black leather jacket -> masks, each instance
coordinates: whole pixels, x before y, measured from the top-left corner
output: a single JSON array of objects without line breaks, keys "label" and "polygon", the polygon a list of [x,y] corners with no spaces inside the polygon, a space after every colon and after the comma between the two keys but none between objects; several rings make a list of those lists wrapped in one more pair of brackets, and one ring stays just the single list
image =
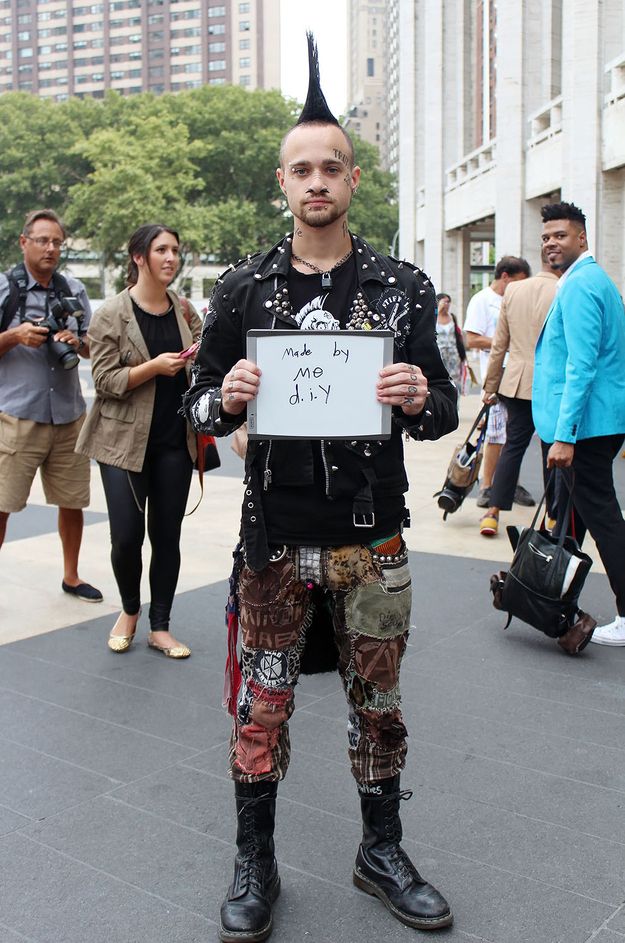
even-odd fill
[{"label": "black leather jacket", "polygon": [[[358,281],[354,303],[379,316],[374,327],[395,331],[394,361],[417,364],[428,379],[429,395],[424,411],[417,417],[407,416],[398,407],[393,410],[393,430],[390,440],[368,442],[322,441],[321,446],[326,476],[326,496],[352,495],[355,520],[366,527],[375,511],[375,492],[399,496],[409,489],[403,459],[402,430],[415,439],[436,439],[458,428],[457,394],[440,357],[435,334],[436,306],[434,289],[426,275],[412,265],[381,255],[358,236],[352,236]],[[229,434],[246,420],[245,412],[232,421],[220,411],[222,380],[238,360],[246,356],[246,336],[249,329],[298,328],[290,310],[287,283],[291,252],[291,235],[268,251],[240,261],[218,278],[205,319],[202,344],[196,362],[194,383],[185,396],[184,412],[196,430],[217,436]],[[248,563],[255,569],[262,569],[269,558],[262,508],[262,488],[313,483],[312,443],[307,440],[250,441],[246,463],[246,491],[243,502],[242,529]]]}]

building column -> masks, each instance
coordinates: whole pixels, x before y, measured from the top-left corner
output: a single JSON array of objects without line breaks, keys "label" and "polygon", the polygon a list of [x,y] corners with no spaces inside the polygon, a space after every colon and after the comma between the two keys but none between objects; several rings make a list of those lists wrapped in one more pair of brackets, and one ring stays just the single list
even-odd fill
[{"label": "building column", "polygon": [[523,53],[526,5],[525,0],[499,0],[497,8],[497,24],[496,153],[496,202],[495,241],[497,257],[504,255],[520,255],[523,243],[523,218],[525,163],[525,141],[527,136],[524,119],[525,111],[523,80],[524,60]]},{"label": "building column", "polygon": [[599,206],[599,183],[601,172],[601,120],[602,108],[601,95],[600,4],[579,0],[564,0],[563,13],[563,47],[565,54],[562,76],[563,106],[563,164],[562,199],[580,206],[586,215],[590,250],[595,248]]},{"label": "building column", "polygon": [[416,27],[414,3],[403,3],[399,3],[399,129],[398,154],[399,176],[399,256],[412,262],[416,257],[417,171],[416,148],[416,37],[415,33]]},{"label": "building column", "polygon": [[424,53],[424,80],[423,113],[425,117],[424,132],[426,137],[424,155],[425,212],[424,267],[437,289],[441,290],[443,275],[444,205],[444,160],[443,141],[444,119],[444,68],[443,23],[445,3],[440,0],[425,0],[424,31],[426,39]]}]

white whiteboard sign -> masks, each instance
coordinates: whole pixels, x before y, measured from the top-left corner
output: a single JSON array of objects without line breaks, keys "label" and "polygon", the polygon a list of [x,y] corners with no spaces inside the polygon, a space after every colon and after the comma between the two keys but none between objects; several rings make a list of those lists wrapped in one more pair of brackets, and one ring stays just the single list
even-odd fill
[{"label": "white whiteboard sign", "polygon": [[248,434],[253,438],[358,439],[389,438],[391,433],[391,407],[376,402],[376,385],[381,368],[393,361],[393,333],[389,331],[334,331],[254,330],[247,333],[247,357],[259,366],[262,372],[258,397],[248,404]]}]

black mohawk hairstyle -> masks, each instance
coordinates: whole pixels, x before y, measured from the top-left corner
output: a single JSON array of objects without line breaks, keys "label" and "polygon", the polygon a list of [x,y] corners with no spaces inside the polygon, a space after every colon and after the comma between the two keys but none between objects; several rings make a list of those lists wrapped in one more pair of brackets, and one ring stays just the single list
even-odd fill
[{"label": "black mohawk hairstyle", "polygon": [[297,125],[307,122],[320,122],[340,125],[337,119],[331,112],[320,85],[320,78],[318,52],[317,46],[312,32],[307,31],[306,35],[308,46],[309,72],[309,82],[307,96],[303,109],[296,123]]}]

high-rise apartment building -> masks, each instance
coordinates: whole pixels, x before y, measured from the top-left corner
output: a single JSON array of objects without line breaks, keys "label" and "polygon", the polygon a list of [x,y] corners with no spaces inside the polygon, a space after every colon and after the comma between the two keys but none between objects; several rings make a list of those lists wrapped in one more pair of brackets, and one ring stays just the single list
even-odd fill
[{"label": "high-rise apartment building", "polygon": [[0,0],[0,92],[20,90],[62,101],[71,96],[101,97],[108,88],[127,94],[149,91],[157,93],[193,88],[206,84],[235,84],[250,88],[280,88],[280,0],[226,0],[220,3],[209,0],[106,0],[96,3],[66,0]]},{"label": "high-rise apartment building", "polygon": [[389,0],[349,0],[348,39],[349,51],[348,104],[347,116],[344,126],[348,132],[353,131],[363,139],[375,145],[379,150],[382,166],[388,167],[388,46],[389,32],[387,19]]}]

